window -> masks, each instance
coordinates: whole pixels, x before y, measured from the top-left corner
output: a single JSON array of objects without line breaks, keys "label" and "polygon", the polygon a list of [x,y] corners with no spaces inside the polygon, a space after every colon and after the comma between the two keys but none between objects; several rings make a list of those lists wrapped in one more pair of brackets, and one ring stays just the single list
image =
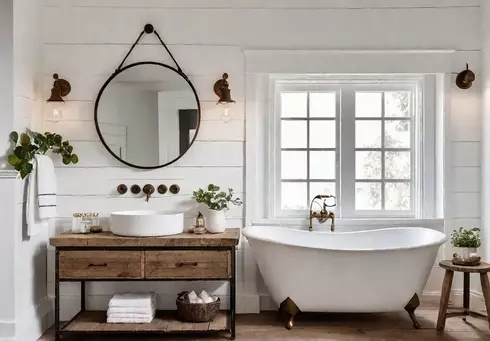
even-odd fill
[{"label": "window", "polygon": [[424,196],[420,195],[424,179],[433,173],[423,174],[423,168],[435,155],[424,151],[424,145],[433,145],[434,134],[426,134],[428,125],[431,121],[423,118],[423,77],[402,78],[392,77],[386,79],[367,79],[357,80],[345,79],[332,81],[304,80],[274,80],[273,85],[275,92],[274,119],[271,123],[271,149],[274,155],[270,160],[270,187],[275,196],[270,208],[275,216],[303,216],[312,198],[318,194],[331,194],[337,196],[337,214],[341,217],[367,217],[371,216],[402,217],[420,217],[423,209]]}]

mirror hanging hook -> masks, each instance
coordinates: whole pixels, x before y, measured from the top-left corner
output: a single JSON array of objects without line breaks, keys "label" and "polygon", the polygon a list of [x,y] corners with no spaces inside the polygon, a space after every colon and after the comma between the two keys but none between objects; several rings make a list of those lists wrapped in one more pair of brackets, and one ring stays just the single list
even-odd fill
[{"label": "mirror hanging hook", "polygon": [[155,34],[175,64],[179,72],[187,78],[183,73],[181,68],[172,54],[166,45],[163,41],[158,33],[154,28],[152,24],[146,24],[143,30],[139,35],[137,39],[128,52],[117,69],[116,69],[114,73],[119,73],[125,62],[133,50],[140,41],[142,37],[145,33],[148,34]]}]

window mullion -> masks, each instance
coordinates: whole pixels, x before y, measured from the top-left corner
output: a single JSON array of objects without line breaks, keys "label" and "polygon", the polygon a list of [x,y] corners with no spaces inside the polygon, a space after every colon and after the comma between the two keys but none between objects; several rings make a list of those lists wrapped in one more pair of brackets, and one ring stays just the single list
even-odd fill
[{"label": "window mullion", "polygon": [[345,217],[352,217],[355,213],[355,88],[351,85],[345,85],[342,87],[341,98],[341,113],[340,117],[341,137],[341,143],[339,147],[341,157],[340,159],[342,172],[340,180],[342,197],[341,206],[341,215]]},{"label": "window mullion", "polygon": [[307,200],[306,207],[308,207],[311,196],[310,191],[310,155],[311,157],[310,148],[310,120],[309,122],[310,114],[310,94],[308,91],[307,96],[306,106],[307,104],[306,113],[307,118],[306,123],[306,147],[307,151],[306,160],[307,163],[306,168],[306,191],[307,195],[306,200]]},{"label": "window mullion", "polygon": [[381,181],[382,179],[381,188],[381,210],[384,211],[385,209],[385,190],[386,186],[385,171],[385,129],[385,92],[381,92],[381,113],[382,117],[381,122],[381,149],[382,147],[381,154]]}]

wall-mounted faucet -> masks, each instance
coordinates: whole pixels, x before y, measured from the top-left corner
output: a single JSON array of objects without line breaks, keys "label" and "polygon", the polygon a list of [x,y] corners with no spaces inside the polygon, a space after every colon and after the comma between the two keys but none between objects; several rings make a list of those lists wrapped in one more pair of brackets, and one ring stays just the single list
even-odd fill
[{"label": "wall-mounted faucet", "polygon": [[155,191],[155,190],[154,186],[150,184],[146,184],[143,188],[143,193],[147,194],[146,195],[146,202],[148,202],[151,196]]},{"label": "wall-mounted faucet", "polygon": [[[335,216],[334,212],[328,210],[327,208],[336,206],[336,202],[332,205],[327,205],[326,200],[331,198],[336,199],[334,195],[316,195],[312,200],[310,204],[309,217],[309,232],[313,231],[313,219],[316,218],[320,223],[324,223],[329,219],[331,219],[331,231],[334,232],[335,228]],[[319,212],[313,211],[312,207],[314,202],[321,206],[321,210]],[[319,199],[323,199],[322,205],[315,201]]]}]

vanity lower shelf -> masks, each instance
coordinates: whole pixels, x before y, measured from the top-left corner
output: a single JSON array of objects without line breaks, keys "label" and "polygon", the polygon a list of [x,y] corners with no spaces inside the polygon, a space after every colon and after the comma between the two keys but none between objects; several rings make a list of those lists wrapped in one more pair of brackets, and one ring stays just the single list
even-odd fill
[{"label": "vanity lower shelf", "polygon": [[167,333],[171,334],[176,333],[187,333],[191,332],[200,333],[229,331],[226,311],[220,311],[217,316],[212,322],[200,323],[189,323],[178,321],[175,317],[175,311],[158,311],[155,317],[151,323],[141,324],[122,324],[106,323],[106,311],[85,311],[79,313],[76,317],[62,327],[60,331],[63,334],[72,332],[81,333],[85,332],[92,333],[139,333]]}]

